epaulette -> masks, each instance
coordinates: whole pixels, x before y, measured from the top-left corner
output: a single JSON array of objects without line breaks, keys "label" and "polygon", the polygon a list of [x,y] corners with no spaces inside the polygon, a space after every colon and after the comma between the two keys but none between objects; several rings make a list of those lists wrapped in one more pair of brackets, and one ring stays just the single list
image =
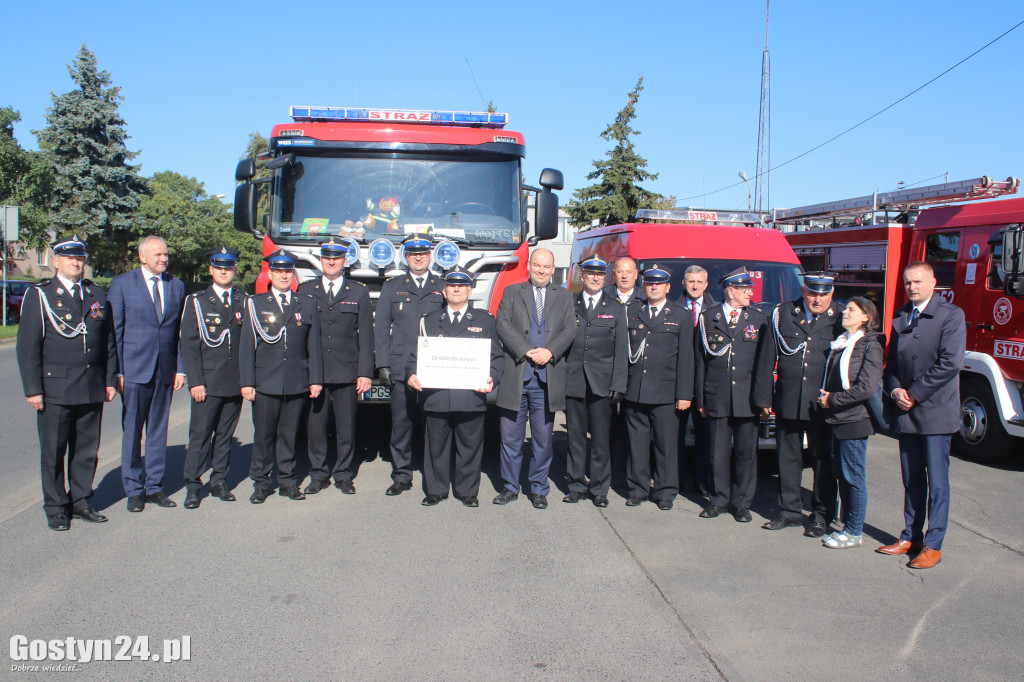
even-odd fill
[{"label": "epaulette", "polygon": [[52,278],[45,278],[41,280],[39,280],[36,284],[36,286],[42,287],[47,285],[52,282]]},{"label": "epaulette", "polygon": [[349,280],[351,284],[360,286],[364,288],[366,288],[367,285],[363,283],[356,280],[352,280],[350,277]]}]

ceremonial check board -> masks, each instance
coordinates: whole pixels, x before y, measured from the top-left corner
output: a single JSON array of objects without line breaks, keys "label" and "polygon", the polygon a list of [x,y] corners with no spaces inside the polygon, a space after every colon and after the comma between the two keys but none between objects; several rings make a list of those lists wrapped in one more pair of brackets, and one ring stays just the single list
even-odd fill
[{"label": "ceremonial check board", "polygon": [[420,336],[417,341],[417,375],[424,388],[449,389],[466,389],[470,390],[485,389],[489,375],[491,343],[490,339],[441,337],[437,336]]}]

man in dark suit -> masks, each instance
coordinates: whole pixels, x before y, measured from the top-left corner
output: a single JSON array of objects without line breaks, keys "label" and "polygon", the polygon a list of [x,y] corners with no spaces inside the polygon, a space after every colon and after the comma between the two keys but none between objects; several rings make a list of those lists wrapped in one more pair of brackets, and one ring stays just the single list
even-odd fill
[{"label": "man in dark suit", "polygon": [[[407,366],[403,371],[411,389],[423,392],[423,407],[426,418],[426,433],[429,444],[425,456],[423,476],[425,497],[421,503],[425,506],[434,506],[448,497],[449,487],[465,506],[477,508],[484,440],[484,426],[488,395],[500,381],[503,363],[503,352],[497,337],[495,319],[488,311],[471,308],[468,298],[473,285],[473,276],[459,266],[446,273],[444,294],[447,304],[443,309],[426,314],[423,318],[423,336],[486,340],[490,342],[490,365],[486,384],[474,390],[464,389],[424,388],[416,372],[419,346],[414,342]],[[455,446],[454,463],[455,477],[451,480],[453,433]]]},{"label": "man in dark suit", "polygon": [[627,307],[629,369],[624,408],[630,447],[628,473],[629,495],[626,506],[638,506],[650,496],[652,476],[650,446],[654,445],[654,483],[653,500],[662,511],[671,510],[679,488],[678,455],[678,437],[679,419],[676,411],[690,408],[693,391],[693,330],[687,312],[669,300],[671,272],[654,264],[643,272],[643,281],[646,303],[634,302]]},{"label": "man in dark suit", "polygon": [[[607,507],[611,476],[610,433],[613,406],[621,402],[626,389],[628,359],[626,310],[622,303],[601,291],[608,265],[601,257],[593,256],[579,264],[584,290],[575,296],[576,336],[566,361],[567,382],[565,414],[569,445],[566,469],[569,491],[562,502],[575,503],[592,495],[594,506]],[[586,475],[588,430],[591,436],[590,481]]]},{"label": "man in dark suit", "polygon": [[[332,238],[321,244],[321,267],[324,275],[302,283],[298,288],[298,294],[311,298],[318,314],[320,340],[317,351],[322,353],[323,389],[310,403],[307,425],[307,442],[310,464],[310,483],[304,491],[308,494],[314,494],[329,486],[332,473],[335,479],[335,486],[345,494],[355,494],[353,461],[355,438],[357,395],[369,391],[373,369],[373,328],[371,304],[366,286],[343,275],[348,253],[346,244]],[[333,411],[337,449],[333,472],[327,469],[328,424]]]},{"label": "man in dark suit", "polygon": [[429,270],[432,244],[427,235],[411,235],[403,243],[408,272],[390,279],[382,286],[374,317],[375,360],[380,380],[390,388],[391,427],[390,446],[393,484],[385,491],[387,495],[394,496],[412,488],[413,433],[415,425],[422,420],[417,394],[406,382],[406,365],[416,343],[420,318],[424,315],[441,310],[445,302],[441,293],[445,282]]},{"label": "man in dark suit", "polygon": [[802,524],[801,482],[803,469],[803,445],[805,433],[813,467],[812,512],[803,535],[816,538],[824,536],[837,511],[838,479],[832,469],[830,452],[831,428],[825,421],[818,399],[824,380],[825,369],[832,342],[843,332],[841,307],[832,300],[834,273],[814,272],[803,274],[802,298],[776,305],[771,318],[777,361],[777,375],[773,403],[775,414],[780,514],[762,526],[772,531]]},{"label": "man in dark suit", "polygon": [[[123,486],[126,494],[128,512],[142,512],[147,501],[164,508],[177,506],[163,491],[169,413],[172,393],[185,385],[185,374],[179,346],[179,330],[185,293],[183,283],[166,272],[169,260],[166,242],[159,237],[151,235],[142,239],[139,245],[140,268],[117,276],[111,281],[108,299],[121,375],[118,379],[123,401],[122,424],[123,429],[121,462]],[[141,440],[144,427],[146,432],[145,457],[142,456]]]},{"label": "man in dark suit", "polygon": [[315,399],[321,392],[323,380],[320,327],[316,303],[310,296],[290,291],[294,275],[294,258],[282,249],[264,258],[269,267],[271,287],[266,293],[247,298],[238,363],[242,397],[252,402],[254,430],[250,475],[254,489],[249,502],[261,505],[273,491],[272,471],[276,455],[280,495],[293,500],[305,500],[294,473],[295,445],[306,408],[307,397]]},{"label": "man in dark suit", "polygon": [[634,301],[646,302],[643,288],[638,282],[638,269],[635,261],[629,257],[622,257],[614,262],[612,274],[612,283],[603,289],[604,293],[618,301],[625,306]]},{"label": "man in dark suit", "polygon": [[[699,411],[692,408],[680,413],[680,453],[684,452],[687,421],[692,419],[694,434],[694,445],[692,451],[692,468],[696,490],[705,498],[710,498],[711,482],[710,437],[707,420],[700,415]],[[684,296],[679,300],[679,304],[689,312],[692,318],[694,331],[697,327],[700,313],[718,302],[706,291],[708,286],[708,271],[700,265],[692,264],[685,269],[683,279],[685,290]]]},{"label": "man in dark suit", "polygon": [[[48,528],[57,531],[69,530],[69,516],[95,523],[107,521],[90,505],[100,437],[103,402],[112,400],[116,392],[117,361],[104,290],[82,277],[87,257],[86,245],[76,236],[59,239],[52,244],[57,275],[29,289],[23,300],[17,338],[17,357],[27,403],[37,411],[37,426],[40,444],[42,489]],[[65,484],[65,454],[70,492]]]},{"label": "man in dark suit", "polygon": [[195,509],[200,503],[201,475],[209,461],[211,465],[211,495],[225,501],[235,501],[226,481],[233,435],[240,415],[242,402],[238,360],[246,295],[233,285],[237,270],[238,249],[223,247],[208,254],[210,261],[209,272],[213,282],[206,290],[191,295],[186,299],[181,328],[181,349],[192,401],[188,445],[184,467],[186,486],[185,509]]},{"label": "man in dark suit", "polygon": [[711,439],[713,489],[710,504],[699,514],[703,518],[715,518],[732,506],[734,518],[739,522],[750,522],[752,518],[749,511],[755,494],[759,415],[770,415],[774,355],[768,318],[750,304],[753,293],[753,280],[743,266],[724,276],[720,281],[725,293],[725,301],[703,312],[700,317],[695,343],[696,372],[695,381],[695,405],[708,420]]},{"label": "man in dark suit", "polygon": [[[947,525],[950,496],[949,477],[949,453],[951,436],[959,427],[960,412],[959,375],[965,357],[966,329],[964,312],[934,293],[936,281],[932,267],[924,262],[914,262],[904,269],[904,285],[909,301],[894,314],[888,357],[883,380],[884,390],[895,403],[890,423],[898,436],[905,493],[904,509],[905,527],[896,543],[878,548],[877,552],[893,555],[919,553],[908,565],[913,568],[931,568],[941,560],[941,550]],[[925,534],[926,516],[929,528]]]},{"label": "man in dark suit", "polygon": [[554,412],[565,409],[566,379],[565,357],[575,337],[575,319],[572,296],[568,290],[551,284],[554,267],[554,256],[548,249],[538,248],[533,251],[529,263],[529,281],[505,288],[497,316],[497,332],[504,348],[505,362],[497,399],[501,434],[501,474],[505,484],[504,489],[492,500],[496,504],[507,504],[517,499],[527,418],[530,422],[532,458],[529,473],[531,490],[529,497],[534,508],[547,508],[547,495],[550,489],[548,474],[552,458],[552,441]]}]

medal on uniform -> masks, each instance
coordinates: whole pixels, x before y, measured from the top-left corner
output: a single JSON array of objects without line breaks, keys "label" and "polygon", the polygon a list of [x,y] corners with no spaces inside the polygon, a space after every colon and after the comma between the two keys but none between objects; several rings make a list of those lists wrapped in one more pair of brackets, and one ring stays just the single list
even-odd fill
[{"label": "medal on uniform", "polygon": [[58,295],[62,295],[64,294],[64,290],[62,288],[58,287],[56,290],[56,291]]},{"label": "medal on uniform", "polygon": [[276,316],[274,315],[270,315],[268,318],[268,322],[272,324],[276,322]]},{"label": "medal on uniform", "polygon": [[214,324],[218,324],[218,326],[221,322],[221,318],[219,317],[215,317],[214,320]]},{"label": "medal on uniform", "polygon": [[240,326],[242,323],[242,316],[241,312],[236,312],[235,315],[237,321]]},{"label": "medal on uniform", "polygon": [[296,312],[295,314],[296,326],[301,326],[302,322],[301,321],[301,317],[300,313]]},{"label": "medal on uniform", "polygon": [[216,331],[216,327],[214,326],[210,326],[209,329],[210,333],[215,333]]},{"label": "medal on uniform", "polygon": [[56,306],[56,307],[60,308],[63,307],[62,301],[58,300]]},{"label": "medal on uniform", "polygon": [[65,320],[70,321],[72,318],[73,317],[69,314],[66,314],[65,316]]}]

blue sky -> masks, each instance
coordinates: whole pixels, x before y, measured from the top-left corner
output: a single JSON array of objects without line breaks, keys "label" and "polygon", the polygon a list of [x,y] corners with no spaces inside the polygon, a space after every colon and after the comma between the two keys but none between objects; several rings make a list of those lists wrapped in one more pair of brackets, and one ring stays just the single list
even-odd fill
[{"label": "blue sky", "polygon": [[[125,95],[121,109],[144,175],[168,169],[200,179],[209,193],[233,195],[233,170],[251,131],[268,134],[272,125],[287,121],[289,104],[478,110],[490,99],[527,138],[525,176],[534,183],[543,167],[561,168],[566,178],[565,202],[610,145],[598,136],[624,103],[639,74],[646,77],[638,107],[636,149],[661,176],[648,187],[694,207],[743,208],[748,198],[744,184],[707,197],[701,194],[739,182],[738,170],[754,176],[761,62],[765,33],[764,1],[590,2],[416,3],[399,0],[386,3],[318,2],[103,3],[103,12],[81,2],[18,3],[5,9],[6,31],[0,46],[0,106],[12,106],[23,115],[14,132],[24,147],[37,148],[31,130],[42,127],[51,94],[72,89],[66,68],[84,40]],[[771,161],[779,165],[889,105],[1024,19],[1020,0],[995,0],[975,6],[961,2],[776,2],[771,5]],[[771,174],[771,206],[789,207],[883,191],[948,173],[950,180],[1024,175],[1022,71],[1024,32],[1023,26],[921,92],[836,142]]]}]

